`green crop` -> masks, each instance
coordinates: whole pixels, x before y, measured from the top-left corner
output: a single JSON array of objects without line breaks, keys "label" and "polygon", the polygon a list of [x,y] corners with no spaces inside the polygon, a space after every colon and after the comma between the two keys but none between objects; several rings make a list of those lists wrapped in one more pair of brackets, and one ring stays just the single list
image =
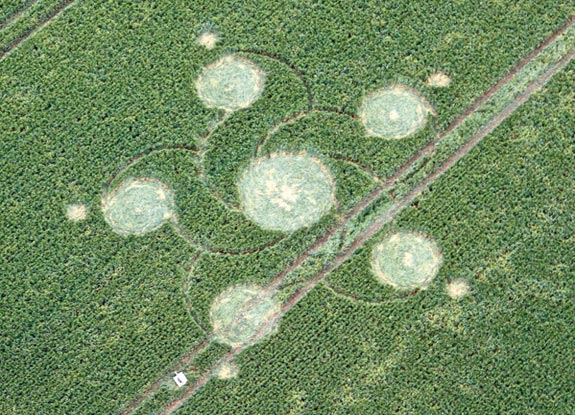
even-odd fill
[{"label": "green crop", "polygon": [[[181,401],[180,414],[382,414],[572,413],[575,365],[568,353],[575,341],[573,296],[575,207],[574,64],[567,66],[524,104],[517,99],[570,56],[575,42],[569,28],[491,95],[485,93],[572,16],[574,1],[491,1],[478,8],[477,2],[285,1],[3,1],[0,7],[0,226],[0,414],[160,414]],[[333,204],[301,227],[268,231],[246,216],[239,184],[246,169],[273,154],[304,154],[324,165],[334,183]],[[373,248],[397,231],[430,235],[441,250],[444,261],[426,290],[398,290],[377,280],[371,264]],[[411,135],[393,140],[367,134],[359,114],[369,93],[398,84],[426,99],[433,110]],[[216,297],[230,288],[255,285],[268,289],[275,302],[238,306],[225,314],[232,345],[219,344],[209,315]],[[136,177],[165,185],[170,193],[157,211],[156,193],[131,194],[120,213],[128,222],[122,234],[115,232],[106,213],[106,197]],[[516,103],[523,105],[432,184],[425,180]],[[198,91],[211,64],[231,56],[254,72],[239,74],[235,65],[205,98]],[[461,279],[470,284],[468,294],[454,301],[445,285]],[[431,73],[447,73],[452,83],[440,89],[426,83]],[[178,390],[172,380],[174,368],[185,371],[190,384]],[[438,137],[427,153],[403,171],[400,167]],[[199,35],[217,33],[217,42],[205,46]],[[476,102],[483,103],[467,118],[458,118]],[[152,226],[144,220],[152,212]]]}]

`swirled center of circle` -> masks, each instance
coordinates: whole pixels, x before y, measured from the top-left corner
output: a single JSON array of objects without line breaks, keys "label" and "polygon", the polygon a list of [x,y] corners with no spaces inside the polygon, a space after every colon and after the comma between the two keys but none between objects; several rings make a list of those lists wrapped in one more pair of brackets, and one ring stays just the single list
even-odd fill
[{"label": "swirled center of circle", "polygon": [[273,296],[257,285],[250,284],[234,286],[221,293],[213,302],[210,312],[210,316],[215,338],[218,342],[227,344],[234,348],[248,346],[272,334],[276,325],[273,322],[273,318],[280,310],[281,305]]},{"label": "swirled center of circle", "polygon": [[286,154],[258,160],[250,165],[242,174],[239,184],[239,189],[241,204],[245,215],[264,229],[289,232],[315,224],[333,205],[335,200],[334,191],[334,182],[329,171],[319,160],[306,155],[292,155]]},{"label": "swirled center of circle", "polygon": [[400,232],[387,237],[379,244],[374,247],[372,258],[372,264],[375,274],[380,281],[399,289],[410,289],[427,287],[439,270],[442,259],[441,253],[436,243],[424,235],[407,232]]},{"label": "swirled center of circle", "polygon": [[202,71],[196,82],[196,89],[200,98],[207,107],[212,108],[219,108],[228,111],[234,111],[248,107],[259,98],[263,90],[265,81],[265,73],[254,63],[250,60],[233,56],[226,56],[213,63],[206,66]]},{"label": "swirled center of circle", "polygon": [[123,182],[109,194],[105,196],[102,202],[102,208],[106,222],[110,225],[115,232],[123,235],[136,234],[143,234],[154,230],[158,228],[173,216],[174,208],[174,195],[169,187],[157,180],[146,178],[130,179]]},{"label": "swirled center of circle", "polygon": [[425,126],[427,119],[427,115],[430,110],[429,104],[418,94],[415,91],[399,86],[380,89],[368,95],[364,100],[360,108],[360,117],[368,133],[372,135],[390,139],[398,139],[411,135],[415,133]]}]

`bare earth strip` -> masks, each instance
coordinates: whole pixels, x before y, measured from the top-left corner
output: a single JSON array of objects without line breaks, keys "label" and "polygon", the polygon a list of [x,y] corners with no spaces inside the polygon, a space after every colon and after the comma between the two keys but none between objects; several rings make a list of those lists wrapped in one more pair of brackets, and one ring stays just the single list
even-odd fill
[{"label": "bare earth strip", "polygon": [[11,53],[18,48],[21,44],[46,27],[49,23],[74,4],[76,0],[67,0],[64,1],[56,7],[47,15],[40,21],[38,25],[20,34],[17,38],[12,41],[7,45],[0,50],[0,61],[2,60]]},{"label": "bare earth strip", "polygon": [[24,13],[31,7],[40,0],[28,0],[20,9],[16,11],[12,14],[8,16],[6,20],[0,24],[0,31],[19,19],[22,15]]},{"label": "bare earth strip", "polygon": [[[267,324],[274,324],[330,273],[349,258],[367,241],[392,220],[439,177],[455,164],[536,92],[554,75],[571,61],[575,55],[573,48],[563,57],[535,79],[518,95],[494,117],[453,154],[449,157],[435,170],[419,182],[415,187],[396,202],[364,231],[341,253],[327,266],[314,276],[283,305],[281,310]],[[313,245],[297,257],[293,263],[272,280],[267,289],[271,291],[279,287],[286,277],[304,263],[311,255],[317,251],[337,232],[344,229],[347,223],[388,190],[395,185],[400,178],[426,156],[434,150],[436,144],[451,133],[479,110],[497,92],[504,87],[529,63],[537,58],[548,46],[574,26],[575,19],[572,18],[534,51],[521,60],[512,70],[447,127],[445,131],[418,152],[413,157],[359,204],[351,210],[333,227],[325,234],[317,239]],[[177,409],[212,377],[212,369],[209,369],[189,387],[183,395],[169,404],[161,413],[165,415],[171,414]],[[223,356],[220,362],[229,362],[246,348],[235,348]],[[148,393],[141,397],[142,402]],[[125,411],[122,415],[129,413]]]},{"label": "bare earth strip", "polygon": [[[119,415],[127,415],[131,413],[141,405],[144,401],[161,387],[164,379],[173,373],[188,365],[194,358],[208,347],[210,343],[210,339],[207,338],[198,345],[192,349],[178,361],[176,365],[166,371],[164,375],[153,383],[145,390],[143,394],[128,404],[124,410]],[[201,378],[195,382],[200,382]]]}]

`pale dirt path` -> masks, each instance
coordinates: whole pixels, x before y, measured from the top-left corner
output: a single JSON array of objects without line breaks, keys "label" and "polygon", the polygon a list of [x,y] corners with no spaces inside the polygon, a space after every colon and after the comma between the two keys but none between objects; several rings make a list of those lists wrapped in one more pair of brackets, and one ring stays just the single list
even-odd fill
[{"label": "pale dirt path", "polygon": [[7,56],[20,46],[25,41],[46,27],[50,22],[56,18],[67,9],[71,7],[77,0],[67,0],[53,9],[52,11],[33,28],[23,33],[16,39],[1,49],[0,50],[0,62]]},{"label": "pale dirt path", "polygon": [[40,0],[28,0],[21,8],[12,14],[8,16],[7,17],[0,25],[0,31],[2,30],[16,21],[31,7]]}]

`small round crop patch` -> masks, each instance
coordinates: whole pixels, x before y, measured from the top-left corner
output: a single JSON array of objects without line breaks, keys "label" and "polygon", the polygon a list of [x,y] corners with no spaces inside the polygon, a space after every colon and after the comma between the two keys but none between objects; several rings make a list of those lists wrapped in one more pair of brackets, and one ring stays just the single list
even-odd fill
[{"label": "small round crop patch", "polygon": [[165,222],[173,217],[174,207],[174,195],[170,188],[157,180],[146,178],[130,179],[123,182],[102,200],[102,210],[106,221],[116,233],[125,235],[132,234],[143,234],[154,230],[162,226]]},{"label": "small round crop patch", "polygon": [[379,244],[375,246],[372,255],[372,267],[378,279],[382,282],[398,289],[426,288],[438,272],[442,261],[442,255],[437,245],[425,235],[407,232],[400,232],[387,237]]},{"label": "small round crop patch", "polygon": [[289,232],[311,225],[319,220],[322,216],[328,212],[335,202],[335,186],[331,175],[327,168],[317,159],[303,154],[278,154],[255,161],[243,172],[239,184],[239,191],[242,208],[246,216],[264,229]]},{"label": "small round crop patch", "polygon": [[265,73],[254,63],[249,60],[233,56],[226,56],[213,63],[206,66],[202,71],[196,82],[197,93],[206,106],[210,108],[219,108],[228,111],[234,111],[248,107],[259,98],[263,90],[265,81]]},{"label": "small round crop patch", "polygon": [[216,45],[219,39],[219,34],[214,31],[205,31],[201,33],[200,33],[197,39],[197,43],[202,46],[209,50],[213,49]]},{"label": "small round crop patch", "polygon": [[426,84],[432,87],[436,87],[441,88],[448,87],[451,83],[451,79],[446,73],[438,71],[433,73],[428,77]]},{"label": "small round crop patch", "polygon": [[214,373],[218,378],[223,380],[237,377],[239,370],[238,366],[236,362],[232,361],[233,362],[225,362],[219,365],[214,371]]},{"label": "small round crop patch", "polygon": [[464,279],[459,278],[454,280],[447,283],[446,286],[446,290],[449,296],[453,299],[457,299],[461,298],[465,296],[469,293],[470,289],[469,283]]},{"label": "small round crop patch", "polygon": [[87,219],[88,210],[84,204],[72,204],[67,206],[66,211],[66,218],[74,222],[78,222]]},{"label": "small round crop patch", "polygon": [[395,87],[384,88],[374,91],[365,98],[359,110],[359,114],[368,134],[381,137],[388,139],[399,139],[413,134],[423,128],[427,121],[427,115],[431,108],[429,104],[415,91],[406,88],[401,86],[393,86]]},{"label": "small round crop patch", "polygon": [[248,346],[274,333],[275,325],[269,322],[280,310],[281,306],[272,295],[255,284],[234,286],[224,291],[214,300],[210,312],[210,318],[214,333],[215,340],[221,343],[227,344],[234,348]]}]

